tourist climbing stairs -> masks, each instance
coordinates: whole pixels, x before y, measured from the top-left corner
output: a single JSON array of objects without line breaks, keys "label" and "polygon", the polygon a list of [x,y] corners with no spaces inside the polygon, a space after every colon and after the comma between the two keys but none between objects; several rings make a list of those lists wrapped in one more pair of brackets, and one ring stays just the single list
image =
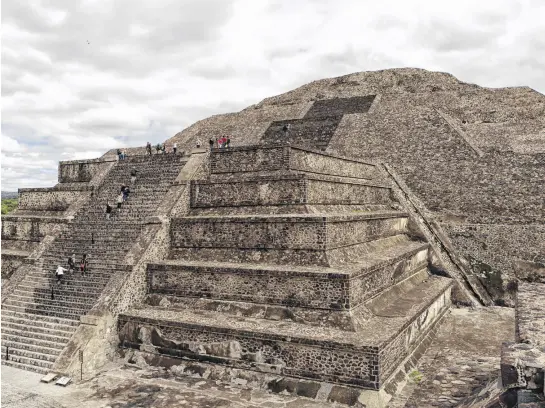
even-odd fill
[{"label": "tourist climbing stairs", "polygon": [[[76,329],[81,315],[85,315],[94,305],[113,274],[117,271],[128,271],[132,266],[124,264],[124,258],[142,230],[145,219],[151,217],[187,160],[183,155],[161,155],[129,157],[116,163],[89,201],[76,215],[66,231],[60,235],[46,251],[41,260],[41,266],[30,266],[27,275],[2,305],[1,319],[2,327],[2,363],[29,370],[44,373],[50,369]],[[65,272],[62,284],[57,284],[54,274],[58,265],[68,269],[67,260],[74,253],[76,258],[76,269],[72,272]],[[129,186],[131,193],[119,212],[116,208],[116,200],[122,185]],[[83,254],[87,254],[88,262],[87,271],[83,274],[80,270],[80,260]],[[105,209],[107,200],[113,208],[110,221],[106,219]],[[133,169],[138,170],[135,184],[131,182],[130,174]]]}]

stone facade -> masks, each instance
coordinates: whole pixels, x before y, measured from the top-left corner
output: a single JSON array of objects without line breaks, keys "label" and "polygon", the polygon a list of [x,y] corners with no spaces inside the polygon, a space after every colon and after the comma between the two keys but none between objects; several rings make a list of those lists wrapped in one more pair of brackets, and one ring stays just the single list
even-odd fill
[{"label": "stone facade", "polygon": [[[544,220],[542,181],[545,177],[544,153],[545,103],[543,95],[527,87],[492,89],[465,83],[448,74],[417,69],[397,69],[357,73],[341,77],[316,81],[281,95],[274,96],[237,113],[216,116],[200,121],[167,141],[189,146],[199,137],[205,140],[224,131],[231,135],[232,146],[251,145],[259,141],[270,143],[288,141],[294,144],[304,143],[332,154],[355,158],[364,157],[390,164],[424,206],[429,219],[440,223],[445,231],[458,228],[469,229],[478,224],[484,229],[499,230],[523,243],[534,240],[534,231]],[[516,244],[517,254],[496,250],[494,263],[488,263],[489,254],[478,254],[469,267],[475,276],[482,275],[482,264],[490,265],[496,275],[501,273],[501,289],[495,277],[482,279],[493,302],[512,306],[514,293],[507,288],[516,278],[511,267],[500,266],[536,261],[525,255],[528,251],[525,244]],[[462,257],[474,257],[472,238],[452,236]],[[331,137],[325,127],[314,134],[309,131],[317,123],[332,123],[339,120]],[[482,236],[489,249],[501,245],[495,233]],[[370,108],[362,109],[361,99],[376,95]],[[281,128],[292,121],[292,135],[284,135]],[[542,231],[538,242],[545,241]],[[333,108],[323,110],[323,105]]]},{"label": "stone facade", "polygon": [[186,358],[244,369],[360,387],[382,394],[384,385],[399,371],[399,365],[424,344],[450,305],[451,280],[430,275],[428,268],[428,245],[410,234],[408,217],[392,199],[391,191],[373,164],[339,157],[297,147],[266,145],[211,151],[209,178],[205,181],[192,181],[187,213],[170,220],[170,252],[168,259],[147,264],[147,294],[145,304],[121,313],[118,323],[121,347],[177,358]]}]

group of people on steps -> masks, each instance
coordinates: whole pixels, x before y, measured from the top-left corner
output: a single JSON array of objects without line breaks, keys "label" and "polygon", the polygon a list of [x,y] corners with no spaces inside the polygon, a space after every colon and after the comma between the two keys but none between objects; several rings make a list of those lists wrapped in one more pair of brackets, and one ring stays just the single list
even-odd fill
[{"label": "group of people on steps", "polygon": [[[56,270],[55,275],[57,279],[57,284],[61,284],[64,276],[64,273],[67,272],[73,273],[76,269],[76,256],[74,252],[68,259],[68,268],[64,268],[60,265],[58,265]],[[79,265],[80,270],[83,276],[85,276],[85,273],[88,272],[88,259],[87,254],[83,254],[80,260]]]},{"label": "group of people on steps", "polygon": [[[167,148],[166,144],[164,143],[159,143],[155,146],[156,154],[161,154],[159,153],[165,154],[170,152]],[[147,142],[146,146],[146,150],[147,154],[151,156],[152,154],[152,146],[150,142]],[[177,154],[177,143],[173,143],[172,148],[172,152],[173,154]]]},{"label": "group of people on steps", "polygon": [[[215,148],[221,148],[219,149],[229,148],[230,146],[231,140],[229,136],[226,137],[224,136],[214,140],[213,138],[209,139],[209,143],[210,149],[211,150]],[[198,139],[197,143],[197,147],[200,147],[200,142]]]},{"label": "group of people on steps", "polygon": [[[130,192],[130,187],[123,184],[120,189],[120,191],[116,199],[118,213],[121,210],[122,204],[128,200]],[[107,201],[105,210],[106,214],[106,219],[109,220],[113,209],[109,201]],[[131,184],[135,184],[137,176],[137,169],[132,169],[130,174],[131,180]]]}]

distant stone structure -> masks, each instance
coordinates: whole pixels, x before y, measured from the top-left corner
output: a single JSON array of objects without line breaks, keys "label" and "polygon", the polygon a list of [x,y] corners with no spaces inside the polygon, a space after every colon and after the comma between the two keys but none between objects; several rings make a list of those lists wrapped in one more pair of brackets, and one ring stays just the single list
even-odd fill
[{"label": "distant stone structure", "polygon": [[[486,89],[461,82],[446,74],[409,69],[361,73],[317,81],[234,114],[220,115],[198,122],[166,142],[186,152],[148,155],[143,147],[125,149],[128,158],[119,162],[113,149],[99,159],[59,163],[59,184],[49,189],[19,189],[19,208],[2,220],[2,363],[39,372],[79,373],[81,350],[85,375],[90,376],[117,352],[135,355],[152,365],[173,366],[191,360],[193,370],[208,370],[211,364],[225,379],[247,372],[271,390],[355,406],[384,407],[404,387],[408,373],[415,368],[453,302],[457,306],[517,306],[517,343],[504,344],[502,379],[506,391],[497,402],[522,403],[543,395],[543,343],[545,317],[532,301],[545,287],[545,235],[542,182],[545,178],[545,97],[527,88]],[[89,255],[89,272],[66,273],[62,285],[55,285],[53,271],[73,253]],[[131,186],[130,199],[108,220],[104,214],[106,200],[113,204],[122,184]],[[224,135],[233,138],[229,149],[195,149],[197,139],[206,140]],[[137,181],[131,185],[130,171],[138,168]]]}]

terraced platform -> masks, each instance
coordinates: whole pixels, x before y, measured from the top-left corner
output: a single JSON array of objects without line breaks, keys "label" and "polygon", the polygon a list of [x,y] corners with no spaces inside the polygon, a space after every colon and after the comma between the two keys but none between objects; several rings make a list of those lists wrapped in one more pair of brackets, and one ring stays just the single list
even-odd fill
[{"label": "terraced platform", "polygon": [[172,219],[170,226],[170,254],[167,260],[149,263],[147,269],[147,295],[145,303],[119,315],[118,326],[121,347],[135,349],[151,356],[161,355],[292,377],[333,383],[381,393],[394,380],[401,363],[418,355],[450,306],[451,279],[431,275],[428,266],[429,244],[412,235],[408,214],[393,200],[389,186],[370,163],[353,161],[295,147],[253,146],[236,149],[211,151],[209,180],[192,182],[189,215]]}]

